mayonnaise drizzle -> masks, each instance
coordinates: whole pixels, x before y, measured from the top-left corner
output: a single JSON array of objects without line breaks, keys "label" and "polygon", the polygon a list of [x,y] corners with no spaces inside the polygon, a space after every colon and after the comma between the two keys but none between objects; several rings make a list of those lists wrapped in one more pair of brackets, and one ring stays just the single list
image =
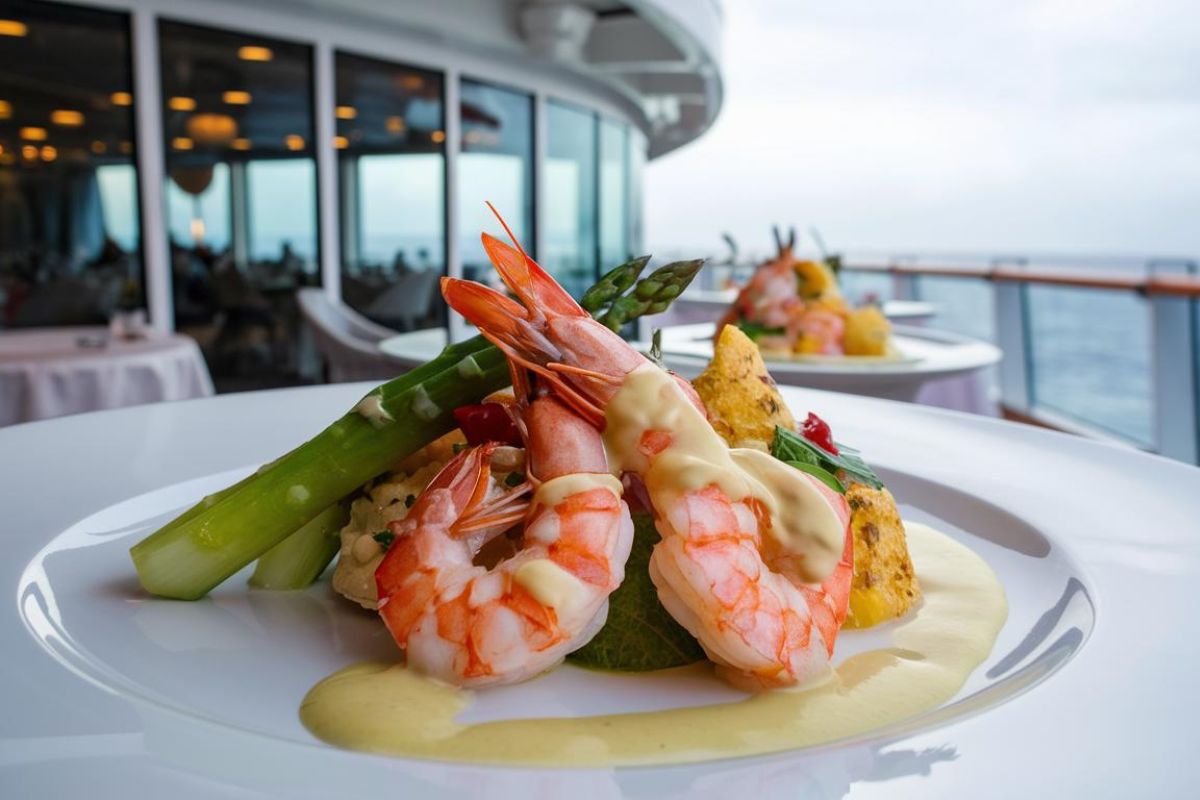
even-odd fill
[{"label": "mayonnaise drizzle", "polygon": [[[935,708],[953,699],[972,671],[988,656],[1008,613],[1004,590],[988,565],[969,548],[924,525],[907,524],[910,551],[924,591],[923,605],[890,630],[891,646],[854,655],[838,663],[832,679],[815,686],[765,692],[738,702],[649,712],[580,717],[510,719],[474,724],[457,723],[456,716],[472,703],[473,693],[434,683],[398,665],[368,662],[351,666],[325,679],[308,693],[300,709],[301,720],[315,736],[336,745],[363,751],[465,762],[599,767],[694,762],[718,758],[756,755],[814,745],[862,734]],[[678,674],[712,674],[706,664],[639,677],[669,693]]]},{"label": "mayonnaise drizzle", "polygon": [[[662,498],[669,504],[682,495],[715,484],[733,502],[753,497],[763,503],[771,517],[771,535],[785,551],[804,557],[795,561],[802,580],[817,583],[830,575],[839,561],[844,547],[844,530],[830,506],[804,473],[781,464],[766,464],[772,457],[747,450],[734,455],[701,413],[688,400],[671,375],[649,363],[631,372],[605,409],[606,425],[603,436],[611,470],[618,472],[630,469],[641,473],[657,508]],[[668,431],[673,439],[647,469],[639,446],[645,431]]]}]

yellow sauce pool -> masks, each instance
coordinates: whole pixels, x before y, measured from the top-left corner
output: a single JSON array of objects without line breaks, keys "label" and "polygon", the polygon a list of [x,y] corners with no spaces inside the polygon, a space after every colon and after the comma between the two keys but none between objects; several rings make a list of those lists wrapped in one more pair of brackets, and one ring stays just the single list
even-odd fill
[{"label": "yellow sauce pool", "polygon": [[1008,613],[1003,587],[987,564],[968,548],[927,526],[906,524],[911,554],[924,592],[924,602],[910,617],[893,627],[891,647],[858,654],[840,662],[831,679],[816,686],[767,692],[736,702],[678,709],[574,718],[513,719],[474,724],[459,724],[454,718],[472,702],[472,693],[433,683],[399,665],[370,662],[350,666],[321,681],[306,696],[299,711],[303,722],[316,737],[340,747],[392,755],[478,763],[595,767],[678,763],[761,754],[815,745],[863,733],[938,707],[951,699],[990,652]]}]

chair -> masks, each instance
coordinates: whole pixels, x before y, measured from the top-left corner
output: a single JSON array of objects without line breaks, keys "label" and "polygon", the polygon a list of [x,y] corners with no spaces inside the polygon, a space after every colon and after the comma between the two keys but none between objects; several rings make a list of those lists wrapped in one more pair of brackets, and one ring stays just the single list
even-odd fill
[{"label": "chair", "polygon": [[297,301],[302,314],[313,333],[317,350],[325,362],[328,379],[332,382],[341,382],[390,378],[407,371],[407,367],[383,354],[377,348],[378,341],[396,334],[392,330],[374,323],[343,304],[332,301],[321,288],[303,288],[297,291]]}]

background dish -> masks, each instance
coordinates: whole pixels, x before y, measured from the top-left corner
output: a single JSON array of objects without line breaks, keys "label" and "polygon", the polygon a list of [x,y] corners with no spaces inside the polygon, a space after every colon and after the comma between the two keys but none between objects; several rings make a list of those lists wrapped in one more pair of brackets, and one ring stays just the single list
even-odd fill
[{"label": "background dish", "polygon": [[[111,574],[147,514],[169,512],[232,474],[297,444],[370,388],[367,384],[222,397],[207,401],[124,410],[0,431],[4,481],[0,503],[9,513],[1,575],[17,600],[0,618],[6,716],[0,723],[6,784],[20,796],[87,787],[94,796],[130,783],[197,797],[231,786],[290,795],[384,788],[466,794],[485,786],[497,797],[588,787],[590,796],[654,794],[701,796],[751,790],[761,795],[840,796],[846,789],[900,791],[920,779],[921,793],[955,794],[970,785],[1074,794],[1091,785],[1168,793],[1185,785],[1183,725],[1198,711],[1191,676],[1198,623],[1180,612],[1161,617],[1162,609],[1187,609],[1200,560],[1191,532],[1200,480],[1197,470],[1117,448],[979,419],[864,399],[785,390],[796,411],[814,410],[878,464],[899,499],[980,534],[998,536],[1007,547],[975,542],[1008,584],[1012,614],[995,652],[967,689],[980,689],[1001,674],[1023,674],[1022,690],[1070,651],[1079,654],[1060,675],[984,714],[964,718],[990,697],[952,709],[956,720],[936,719],[857,742],[801,753],[684,767],[622,771],[503,770],[379,759],[301,743],[270,725],[299,724],[263,710],[308,679],[293,670],[325,668],[308,662],[311,641],[290,638],[284,631],[319,633],[327,658],[353,660],[382,630],[370,616],[331,623],[320,589],[298,598],[244,593],[238,584],[202,605],[131,601],[132,571]],[[1066,737],[1093,755],[1085,761],[1059,762]],[[163,671],[142,660],[151,644],[167,665],[194,672]],[[73,672],[56,665],[31,633],[57,652]],[[1084,647],[1094,602],[1100,624]],[[579,696],[580,708],[600,699]]]}]

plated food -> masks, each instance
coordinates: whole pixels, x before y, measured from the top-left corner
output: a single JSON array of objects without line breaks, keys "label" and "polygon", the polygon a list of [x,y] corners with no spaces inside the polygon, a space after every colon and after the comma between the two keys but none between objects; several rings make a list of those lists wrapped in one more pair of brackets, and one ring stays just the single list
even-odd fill
[{"label": "plated food", "polygon": [[758,265],[718,325],[718,333],[727,325],[737,325],[771,358],[823,359],[842,357],[864,360],[894,360],[901,357],[892,340],[890,323],[876,304],[851,307],[840,292],[832,260],[803,260],[794,255],[796,236],[793,228],[785,241],[776,228],[774,232],[778,251],[776,257]]},{"label": "plated food", "polygon": [[[479,284],[445,278],[442,293],[483,335],[367,395],[350,413],[312,440],[180,516],[131,550],[143,586],[154,594],[193,600],[257,557],[255,583],[276,587],[308,585],[340,551],[333,586],[355,603],[376,610],[397,646],[397,662],[353,665],[316,685],[301,705],[301,718],[316,736],[342,746],[402,755],[527,763],[620,764],[683,761],[772,751],[839,738],[918,713],[948,700],[989,652],[1006,615],[1003,588],[982,559],[933,529],[901,523],[893,498],[857,451],[839,442],[816,414],[797,425],[770,380],[756,347],[735,327],[722,333],[711,368],[693,387],[632,348],[612,330],[627,317],[670,301],[699,266],[669,266],[638,282],[645,261],[617,268],[578,304],[520,249],[484,235],[484,247],[515,300]],[[457,718],[477,691],[538,678],[567,660],[610,671],[699,670],[746,693],[743,701],[702,707],[594,717],[461,723]],[[835,662],[835,647],[847,622],[859,628],[893,622],[890,645]]]}]

